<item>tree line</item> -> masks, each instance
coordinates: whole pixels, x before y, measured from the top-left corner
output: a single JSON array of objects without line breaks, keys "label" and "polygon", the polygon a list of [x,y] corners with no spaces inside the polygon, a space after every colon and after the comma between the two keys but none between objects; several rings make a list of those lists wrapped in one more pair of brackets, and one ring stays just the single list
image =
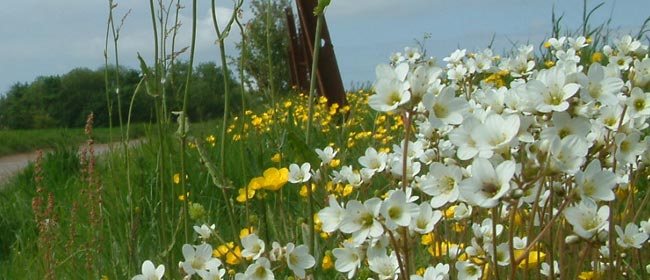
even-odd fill
[{"label": "tree line", "polygon": [[[29,83],[15,83],[0,99],[0,129],[21,129],[75,127],[82,127],[89,112],[95,113],[95,126],[108,126],[111,121],[116,124],[119,120],[118,107],[120,105],[124,120],[131,105],[131,122],[147,122],[155,119],[154,99],[146,93],[143,86],[136,93],[136,88],[141,79],[141,71],[125,68],[116,69],[110,65],[108,70],[105,66],[94,70],[86,68],[76,68],[63,75],[42,76]],[[222,117],[224,106],[224,77],[222,68],[211,61],[194,66],[189,91],[191,97],[187,105],[188,115],[196,122]],[[171,111],[180,111],[182,107],[182,96],[184,92],[187,63],[179,62],[168,75],[182,78],[173,83],[166,83],[166,102]],[[239,92],[240,83],[234,77],[232,73],[227,73],[233,92]],[[114,76],[119,73],[120,87],[116,87],[113,76],[107,87],[105,76],[107,72]],[[240,107],[241,99],[231,98],[235,110]]]}]

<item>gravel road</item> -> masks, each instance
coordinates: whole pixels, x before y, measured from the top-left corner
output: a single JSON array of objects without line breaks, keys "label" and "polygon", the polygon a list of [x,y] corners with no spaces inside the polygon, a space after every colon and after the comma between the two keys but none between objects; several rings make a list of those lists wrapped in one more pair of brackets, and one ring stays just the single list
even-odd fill
[{"label": "gravel road", "polygon": [[[38,155],[38,151],[33,151],[35,152],[17,154],[8,156],[0,157],[0,190],[5,185],[10,178],[21,170],[28,166],[29,163],[35,161]],[[95,155],[100,155],[105,153],[109,151],[112,145],[106,144],[94,144]],[[141,142],[140,140],[133,140],[129,142],[130,147]],[[114,148],[116,144],[112,144]]]}]

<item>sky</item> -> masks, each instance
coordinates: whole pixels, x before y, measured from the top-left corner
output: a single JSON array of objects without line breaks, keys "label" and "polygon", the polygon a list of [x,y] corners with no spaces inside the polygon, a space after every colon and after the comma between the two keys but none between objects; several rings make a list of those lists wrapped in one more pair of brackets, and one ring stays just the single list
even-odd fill
[{"label": "sky", "polygon": [[[326,12],[326,19],[345,88],[353,88],[373,82],[376,64],[387,63],[391,53],[403,51],[405,47],[415,47],[420,41],[428,56],[434,56],[440,61],[458,48],[474,51],[484,49],[492,41],[495,54],[501,54],[521,44],[530,43],[536,46],[551,34],[551,14],[554,8],[557,16],[563,15],[561,26],[570,31],[578,30],[581,24],[583,0],[333,0]],[[21,0],[0,8],[0,94],[7,92],[13,84],[31,82],[39,76],[60,75],[80,66],[95,69],[104,65],[109,0],[63,0],[59,1]],[[153,63],[153,36],[148,0],[113,0],[118,5],[113,11],[118,24],[125,15],[118,42],[118,57],[121,65],[138,69],[137,53],[141,54],[149,63]],[[636,34],[644,20],[650,15],[650,4],[645,0],[606,0],[602,1],[586,1],[589,9],[603,2],[604,4],[592,14],[591,25],[597,26],[611,19],[609,26],[615,32]],[[219,61],[218,47],[215,43],[216,36],[210,16],[210,0],[199,0],[198,12],[196,62]],[[181,29],[177,43],[180,47],[190,45],[191,1],[182,0]],[[232,13],[232,1],[217,0],[219,25],[223,27]],[[238,30],[233,29],[226,41],[226,54],[233,56],[238,55],[233,44],[239,40]],[[247,0],[245,0],[243,15],[244,20],[252,18]],[[109,61],[115,61],[114,48],[109,48]],[[159,0],[166,4],[170,0]]]}]

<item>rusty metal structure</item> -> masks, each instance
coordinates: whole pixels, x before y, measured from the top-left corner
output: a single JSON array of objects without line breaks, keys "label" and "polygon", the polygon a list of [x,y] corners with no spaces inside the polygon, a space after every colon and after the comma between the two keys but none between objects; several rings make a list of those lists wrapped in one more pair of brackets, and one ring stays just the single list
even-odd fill
[{"label": "rusty metal structure", "polygon": [[[290,37],[289,52],[291,81],[293,86],[295,86],[302,92],[308,92],[310,83],[311,66],[313,61],[314,46],[317,18],[313,13],[314,9],[317,5],[318,0],[296,0],[299,22],[299,29],[296,28],[296,23],[291,7],[285,9],[286,18]],[[319,53],[316,77],[317,81],[317,90],[318,94],[327,97],[329,106],[336,103],[341,107],[347,105],[347,101],[341,77],[333,47],[325,19],[323,18],[321,34],[321,47]]]}]

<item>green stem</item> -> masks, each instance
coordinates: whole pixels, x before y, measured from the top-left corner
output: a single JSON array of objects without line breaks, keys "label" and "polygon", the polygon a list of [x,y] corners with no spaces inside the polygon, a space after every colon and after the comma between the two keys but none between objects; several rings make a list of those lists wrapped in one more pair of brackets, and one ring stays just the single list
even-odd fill
[{"label": "green stem", "polygon": [[323,14],[318,15],[316,27],[315,36],[313,47],[314,48],[313,55],[312,66],[310,78],[310,83],[309,96],[308,103],[309,101],[308,121],[306,131],[306,145],[309,146],[310,144],[310,133],[313,120],[314,110],[314,98],[317,79],[318,60],[320,52],[321,40],[321,30],[322,28]]},{"label": "green stem", "polygon": [[[226,171],[226,153],[225,155],[227,141],[226,140],[226,136],[228,123],[228,119],[230,107],[230,102],[229,98],[230,94],[229,73],[226,57],[225,46],[225,39],[236,17],[239,10],[243,4],[243,0],[239,0],[235,5],[232,16],[225,28],[223,32],[221,30],[218,25],[215,0],[211,0],[211,9],[213,25],[217,34],[219,45],[220,54],[224,84],[224,106],[223,119],[221,131],[220,164],[221,175],[225,177]],[[231,201],[227,197],[226,191],[222,188],[226,205],[228,209],[231,229],[234,236],[237,232],[235,227],[234,212]],[[239,242],[239,238],[235,240]]]},{"label": "green stem", "polygon": [[[185,159],[185,151],[187,144],[186,126],[187,110],[187,104],[189,100],[189,92],[191,85],[192,79],[194,58],[196,41],[196,34],[197,4],[196,0],[192,0],[192,32],[189,63],[187,73],[185,89],[184,93],[180,127],[181,137],[180,157],[181,171],[180,179],[183,195],[187,194],[187,189],[185,177],[186,172]],[[184,227],[185,243],[189,243],[188,206],[187,198],[185,199],[182,206],[184,214],[183,217]]]}]

